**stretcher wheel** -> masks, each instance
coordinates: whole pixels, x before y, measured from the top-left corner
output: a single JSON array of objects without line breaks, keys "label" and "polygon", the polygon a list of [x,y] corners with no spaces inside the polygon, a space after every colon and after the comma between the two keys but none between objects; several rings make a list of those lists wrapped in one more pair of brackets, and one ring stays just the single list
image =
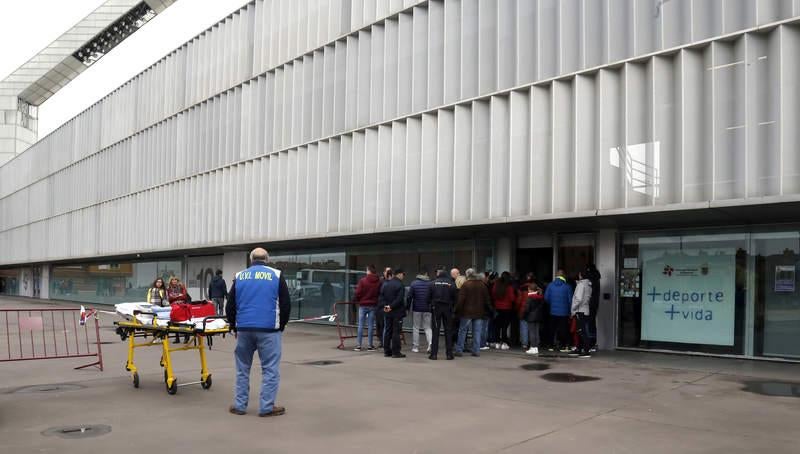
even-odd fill
[{"label": "stretcher wheel", "polygon": [[212,380],[211,375],[208,375],[205,381],[202,381],[201,379],[201,385],[203,389],[208,390],[212,385]]},{"label": "stretcher wheel", "polygon": [[134,388],[139,388],[140,384],[140,381],[138,372],[134,372],[133,375],[133,384]]},{"label": "stretcher wheel", "polygon": [[177,379],[175,379],[172,384],[171,386],[167,386],[167,390],[168,394],[173,395],[175,395],[177,392],[178,387],[177,384]]}]

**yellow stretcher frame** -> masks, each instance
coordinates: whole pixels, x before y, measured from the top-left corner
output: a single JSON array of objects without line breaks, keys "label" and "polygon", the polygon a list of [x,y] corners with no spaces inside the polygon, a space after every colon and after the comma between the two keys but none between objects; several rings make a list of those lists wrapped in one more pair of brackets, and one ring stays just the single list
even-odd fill
[{"label": "yellow stretcher frame", "polygon": [[[128,339],[128,353],[125,369],[131,373],[134,388],[139,388],[140,381],[137,367],[134,362],[134,352],[137,348],[157,346],[162,346],[162,356],[160,364],[164,369],[164,380],[168,394],[173,395],[177,393],[178,383],[173,371],[171,356],[171,352],[195,350],[199,351],[201,370],[201,379],[199,383],[203,389],[208,390],[212,384],[211,374],[208,370],[205,349],[203,338],[229,333],[231,328],[209,330],[193,325],[177,325],[157,326],[157,314],[147,312],[135,311],[133,320],[113,323],[118,327],[117,332],[123,340]],[[171,348],[169,338],[171,334],[180,334],[193,336],[192,344]],[[153,315],[153,324],[146,324],[137,320],[135,316],[140,314]],[[204,327],[208,321],[216,319],[224,319],[224,317],[213,316],[204,318],[202,326]],[[155,340],[137,343],[135,339],[145,337],[152,336]]]}]

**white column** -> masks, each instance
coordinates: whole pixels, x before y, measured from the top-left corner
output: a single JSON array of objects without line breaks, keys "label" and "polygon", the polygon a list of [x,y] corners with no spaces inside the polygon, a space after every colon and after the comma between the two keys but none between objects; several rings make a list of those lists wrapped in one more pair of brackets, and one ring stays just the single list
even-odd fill
[{"label": "white column", "polygon": [[41,266],[40,287],[40,292],[39,299],[49,299],[50,281],[50,273],[51,269],[50,265],[45,264]]},{"label": "white column", "polygon": [[617,250],[617,230],[602,230],[597,233],[596,264],[601,275],[599,308],[597,317],[598,345],[599,349],[613,349],[616,345],[616,338],[617,300],[616,296],[617,284],[616,270]]},{"label": "white column", "polygon": [[231,283],[232,283],[236,273],[247,268],[248,252],[244,251],[238,251],[236,252],[225,252],[223,256],[223,276],[230,288]]}]

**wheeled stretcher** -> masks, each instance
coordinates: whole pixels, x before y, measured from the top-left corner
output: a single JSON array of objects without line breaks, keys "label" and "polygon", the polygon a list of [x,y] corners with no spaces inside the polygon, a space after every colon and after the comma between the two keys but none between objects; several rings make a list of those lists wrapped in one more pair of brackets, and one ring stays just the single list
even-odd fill
[{"label": "wheeled stretcher", "polygon": [[[125,369],[131,373],[134,387],[138,389],[140,381],[138,370],[134,362],[134,353],[136,348],[159,346],[163,349],[160,364],[164,369],[164,380],[167,391],[171,395],[177,392],[178,384],[173,372],[171,352],[195,350],[199,352],[201,371],[200,381],[180,385],[200,384],[203,389],[209,389],[213,383],[207,364],[204,339],[230,332],[230,328],[224,318],[219,316],[206,317],[201,321],[196,320],[192,323],[174,323],[158,319],[157,313],[136,310],[130,320],[115,322],[117,332],[123,341],[128,340],[128,354]],[[183,344],[172,347],[169,340],[170,335],[180,335],[189,336],[190,340],[187,344]],[[152,317],[152,321],[146,324],[140,320]],[[137,339],[146,339],[142,342],[137,342]]]}]

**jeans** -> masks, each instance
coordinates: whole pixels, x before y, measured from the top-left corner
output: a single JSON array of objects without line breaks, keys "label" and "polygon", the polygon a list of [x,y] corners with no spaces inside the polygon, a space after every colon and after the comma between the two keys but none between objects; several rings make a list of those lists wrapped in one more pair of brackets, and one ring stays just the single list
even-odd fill
[{"label": "jeans", "polygon": [[420,344],[419,342],[420,336],[419,330],[423,329],[425,333],[426,339],[428,345],[425,349],[429,348],[432,342],[432,329],[431,320],[432,316],[431,312],[416,312],[412,312],[412,348],[419,348]]},{"label": "jeans", "polygon": [[488,345],[491,320],[490,318],[485,318],[481,320],[481,337],[480,335],[481,342],[480,346],[485,347]]},{"label": "jeans", "polygon": [[216,305],[217,315],[220,316],[224,315],[225,298],[223,297],[214,297],[216,298],[212,298],[212,302]]},{"label": "jeans", "polygon": [[520,342],[523,347],[530,346],[529,341],[529,337],[528,322],[523,319],[519,321],[520,331]]},{"label": "jeans", "polygon": [[373,345],[373,337],[376,306],[360,306],[358,310],[357,346],[361,347],[363,335],[363,326],[366,321],[368,328],[368,344],[371,348]]},{"label": "jeans", "polygon": [[521,323],[526,323],[527,328],[528,336],[529,347],[534,348],[534,347],[538,348],[540,343],[540,335],[539,337],[540,329],[540,322],[523,322]]},{"label": "jeans", "polygon": [[245,411],[248,405],[249,393],[250,370],[252,365],[254,354],[257,350],[261,364],[262,380],[259,404],[259,414],[267,413],[272,411],[278,389],[280,378],[279,366],[281,358],[282,333],[278,331],[274,332],[262,332],[240,331],[238,335],[235,355],[236,377],[234,389],[234,407],[239,410]]},{"label": "jeans", "polygon": [[483,330],[484,320],[480,319],[471,319],[461,318],[458,335],[458,341],[456,347],[456,352],[463,353],[465,345],[467,331],[471,325],[473,339],[472,354],[479,355],[481,345],[481,337]]}]

